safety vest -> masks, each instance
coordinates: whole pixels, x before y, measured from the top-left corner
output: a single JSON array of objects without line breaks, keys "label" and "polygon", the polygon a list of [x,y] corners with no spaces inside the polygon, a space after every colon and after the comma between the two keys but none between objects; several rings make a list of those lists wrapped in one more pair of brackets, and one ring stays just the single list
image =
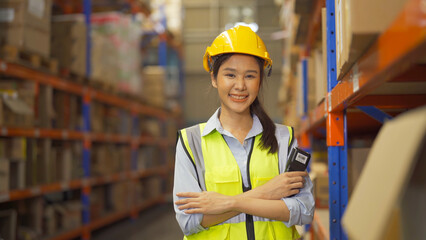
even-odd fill
[{"label": "safety vest", "polygon": [[[262,150],[259,145],[262,134],[257,135],[252,143],[250,152],[248,157],[247,168],[249,187],[245,188],[243,184],[240,170],[236,161],[223,136],[215,130],[203,137],[201,135],[206,124],[204,123],[179,131],[180,140],[184,143],[184,148],[193,165],[196,170],[198,181],[201,189],[205,191],[214,191],[225,195],[234,196],[262,185],[274,177],[280,174],[279,170],[278,153],[272,154],[268,153],[268,149]],[[253,216],[246,214],[246,222],[238,222],[226,221],[220,224],[212,226],[207,230],[183,237],[186,240],[261,240],[275,240],[296,239],[301,238],[294,226],[289,228],[282,222],[266,219],[266,221],[253,221]],[[292,128],[288,126],[289,134],[289,146],[292,141]]]}]

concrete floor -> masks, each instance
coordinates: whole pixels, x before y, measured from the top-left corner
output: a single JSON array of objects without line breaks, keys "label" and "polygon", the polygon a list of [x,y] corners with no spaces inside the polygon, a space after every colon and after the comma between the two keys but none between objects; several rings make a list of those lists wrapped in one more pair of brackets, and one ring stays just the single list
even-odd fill
[{"label": "concrete floor", "polygon": [[92,233],[92,240],[140,240],[144,239],[167,240],[183,240],[183,235],[179,226],[175,218],[175,214],[171,203],[167,203],[165,204],[159,205],[147,210],[143,211],[138,219],[134,220],[127,219],[108,226]]}]

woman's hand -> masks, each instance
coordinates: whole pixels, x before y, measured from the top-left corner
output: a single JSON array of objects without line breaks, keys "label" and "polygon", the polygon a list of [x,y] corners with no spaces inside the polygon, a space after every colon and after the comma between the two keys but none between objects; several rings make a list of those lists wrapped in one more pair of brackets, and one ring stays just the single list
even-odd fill
[{"label": "woman's hand", "polygon": [[302,171],[295,171],[293,172],[286,172],[276,176],[263,185],[254,189],[255,193],[258,194],[259,198],[270,200],[277,200],[281,199],[285,197],[291,196],[300,192],[300,189],[304,187],[305,179],[304,179],[309,173]]},{"label": "woman's hand", "polygon": [[176,205],[179,205],[178,210],[184,210],[185,213],[190,214],[198,213],[207,214],[221,214],[230,211],[232,206],[233,200],[231,196],[227,196],[219,193],[203,191],[204,192],[184,192],[175,194],[179,197],[183,197],[186,199],[181,199],[175,202]]}]

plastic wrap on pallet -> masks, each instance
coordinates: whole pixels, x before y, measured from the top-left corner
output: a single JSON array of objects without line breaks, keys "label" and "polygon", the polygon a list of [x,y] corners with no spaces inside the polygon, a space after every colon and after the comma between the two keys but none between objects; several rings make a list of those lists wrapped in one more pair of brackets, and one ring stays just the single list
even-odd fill
[{"label": "plastic wrap on pallet", "polygon": [[139,45],[142,32],[140,23],[136,22],[131,16],[115,12],[105,13],[93,14],[91,19],[92,27],[92,78],[96,81],[102,81],[101,83],[123,92],[137,94],[141,88],[139,71],[141,64],[141,55],[139,49]]}]

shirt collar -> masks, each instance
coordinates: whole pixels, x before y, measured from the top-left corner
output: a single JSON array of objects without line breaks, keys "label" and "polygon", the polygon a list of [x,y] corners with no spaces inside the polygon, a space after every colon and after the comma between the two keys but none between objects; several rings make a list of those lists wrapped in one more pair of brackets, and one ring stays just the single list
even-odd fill
[{"label": "shirt collar", "polygon": [[[224,134],[229,136],[233,136],[230,133],[223,128],[219,120],[219,115],[221,110],[220,106],[215,112],[209,119],[206,124],[202,134],[203,137],[209,134],[213,131],[215,130],[219,132],[220,134]],[[258,117],[254,114],[253,115],[253,124],[251,129],[248,134],[247,133],[246,139],[256,136],[262,133],[263,132],[263,128]]]}]

